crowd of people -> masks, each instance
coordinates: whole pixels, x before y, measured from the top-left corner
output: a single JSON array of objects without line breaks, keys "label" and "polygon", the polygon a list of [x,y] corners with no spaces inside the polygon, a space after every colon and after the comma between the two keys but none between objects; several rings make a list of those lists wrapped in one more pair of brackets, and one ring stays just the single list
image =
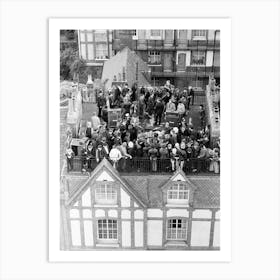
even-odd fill
[{"label": "crowd of people", "polygon": [[[118,86],[110,90],[105,95],[101,90],[97,98],[98,112],[94,113],[84,132],[80,137],[87,137],[87,141],[79,151],[70,145],[72,136],[70,130],[66,152],[68,172],[73,169],[73,161],[79,157],[82,173],[91,170],[104,158],[110,160],[115,167],[123,172],[135,167],[141,171],[143,165],[148,166],[151,172],[165,171],[174,171],[179,168],[192,172],[210,171],[219,174],[219,162],[220,152],[219,141],[210,144],[210,129],[206,122],[206,116],[204,106],[200,105],[199,113],[200,119],[200,127],[194,127],[192,120],[188,115],[190,109],[194,101],[194,92],[192,88],[180,90],[176,88],[167,81],[164,87],[138,88],[136,84],[130,89],[127,84],[122,88]],[[108,126],[108,108],[121,108],[121,118],[114,128]],[[169,112],[177,113],[178,117],[176,125],[171,126],[165,117]]]}]

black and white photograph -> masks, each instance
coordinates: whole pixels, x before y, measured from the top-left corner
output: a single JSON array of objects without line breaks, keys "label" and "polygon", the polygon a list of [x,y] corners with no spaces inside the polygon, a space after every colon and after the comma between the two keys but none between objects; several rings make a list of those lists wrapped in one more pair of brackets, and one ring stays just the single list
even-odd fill
[{"label": "black and white photograph", "polygon": [[60,250],[220,250],[220,176],[220,156],[222,152],[220,145],[220,95],[223,91],[220,79],[220,30],[208,29],[127,29],[82,29],[78,30],[60,30],[60,63],[60,178],[61,182],[60,195]]},{"label": "black and white photograph", "polygon": [[0,279],[11,280],[134,280],[254,280],[280,280],[279,187],[279,120],[280,104],[279,85],[280,2],[276,0],[213,0],[203,1],[183,0],[150,1],[50,0],[1,0],[0,5],[0,247]]}]

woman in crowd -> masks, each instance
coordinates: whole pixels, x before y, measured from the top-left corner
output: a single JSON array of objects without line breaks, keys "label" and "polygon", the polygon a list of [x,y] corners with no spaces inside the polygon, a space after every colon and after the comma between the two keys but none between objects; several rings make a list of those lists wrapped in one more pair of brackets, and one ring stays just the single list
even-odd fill
[{"label": "woman in crowd", "polygon": [[[185,118],[188,103],[186,91],[181,92],[168,83],[164,88],[152,88],[147,89],[142,87],[140,91],[140,98],[137,97],[137,91],[130,90],[127,86],[122,90],[118,87],[115,87],[114,92],[113,104],[123,108],[122,120],[117,125],[114,129],[109,129],[97,115],[93,114],[91,125],[87,127],[86,135],[91,141],[89,146],[83,148],[81,152],[82,170],[93,169],[92,163],[94,159],[98,163],[105,157],[112,161],[115,167],[125,171],[136,166],[141,169],[148,162],[150,167],[150,171],[157,172],[170,170],[174,171],[180,168],[188,172],[196,172],[207,171],[219,173],[219,144],[218,142],[210,149],[210,131],[209,127],[205,125],[198,130],[195,129],[190,118],[188,124]],[[161,122],[164,112],[177,112],[180,116],[178,125],[174,127],[170,127],[168,122],[161,126]],[[153,130],[153,126],[148,130],[142,127],[143,123],[138,120],[146,111],[150,117],[155,117],[155,124],[158,125],[157,130]],[[73,162],[70,151],[69,158],[67,161],[69,170],[73,170]],[[104,104],[104,94],[100,92],[98,104],[98,107]],[[202,106],[199,112],[201,120],[205,121],[205,115],[204,108]],[[131,162],[127,164],[128,159]],[[90,154],[90,162],[88,159]],[[131,96],[133,100],[131,103]]]}]

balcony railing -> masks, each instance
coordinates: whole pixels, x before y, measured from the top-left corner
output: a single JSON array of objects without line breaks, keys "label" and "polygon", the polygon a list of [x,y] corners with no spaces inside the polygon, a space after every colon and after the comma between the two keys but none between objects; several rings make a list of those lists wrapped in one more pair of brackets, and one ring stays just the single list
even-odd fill
[{"label": "balcony railing", "polygon": [[[159,159],[153,160],[149,158],[138,158],[126,159],[122,158],[114,167],[121,173],[171,173],[181,167],[186,174],[219,174],[219,162],[214,162],[209,159],[204,159],[192,158],[184,161],[183,163],[178,161],[174,161],[172,163],[171,159]],[[88,159],[77,156],[72,159],[71,160],[67,159],[67,172],[79,172],[84,173],[88,172],[90,173],[96,168],[98,164],[95,158]],[[114,163],[109,160],[113,164]]]}]

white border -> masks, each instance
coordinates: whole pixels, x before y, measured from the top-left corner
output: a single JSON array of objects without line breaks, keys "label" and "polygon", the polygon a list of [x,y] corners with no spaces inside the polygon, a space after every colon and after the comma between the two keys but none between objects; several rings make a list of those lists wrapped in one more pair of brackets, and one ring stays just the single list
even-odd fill
[{"label": "white border", "polygon": [[[203,262],[207,261],[216,262],[229,262],[231,259],[231,124],[231,22],[229,18],[217,19],[193,19],[177,18],[173,19],[169,18],[155,19],[147,18],[143,19],[139,18],[135,19],[104,18],[100,19],[49,19],[49,153],[49,261],[54,262],[113,262],[117,261],[134,262],[174,262]],[[59,232],[60,224],[59,185],[60,144],[59,129],[60,120],[59,116],[60,112],[58,94],[55,94],[60,91],[59,70],[59,41],[60,29],[93,29],[127,29],[127,25],[135,29],[179,29],[183,27],[186,29],[220,29],[221,31],[221,94],[222,95],[221,102],[222,113],[221,122],[221,147],[222,152],[221,161],[221,240],[221,251],[61,251],[59,248],[60,236]]]}]

